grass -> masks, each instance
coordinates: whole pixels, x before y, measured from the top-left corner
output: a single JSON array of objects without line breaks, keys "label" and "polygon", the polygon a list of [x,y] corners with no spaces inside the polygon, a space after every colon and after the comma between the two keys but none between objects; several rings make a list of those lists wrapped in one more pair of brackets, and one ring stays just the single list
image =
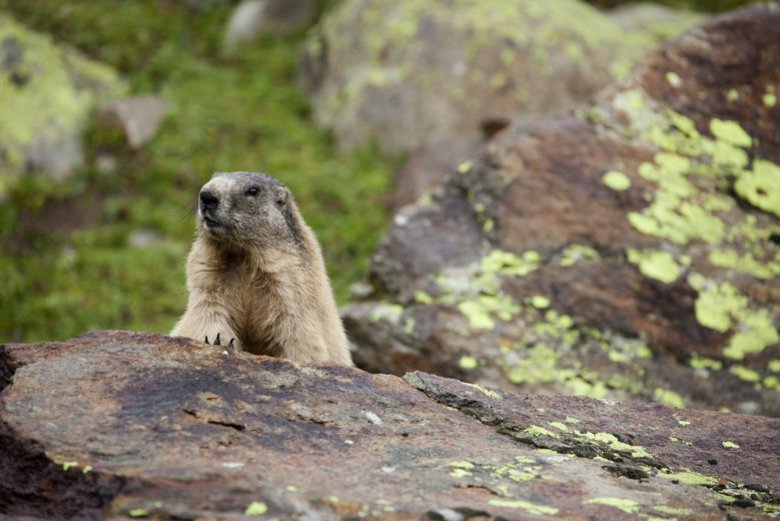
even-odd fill
[{"label": "grass", "polygon": [[[184,259],[195,230],[192,203],[197,192],[213,171],[260,170],[277,176],[290,186],[307,220],[321,239],[338,301],[346,302],[348,284],[364,278],[368,260],[389,218],[385,200],[393,164],[379,160],[371,149],[339,155],[329,135],[311,124],[308,104],[295,83],[297,50],[303,33],[284,38],[269,38],[225,56],[220,50],[222,31],[231,10],[220,3],[196,11],[182,2],[151,0],[120,1],[0,0],[0,7],[31,28],[48,34],[121,71],[134,93],[158,92],[171,103],[171,110],[155,139],[136,153],[125,148],[116,135],[92,129],[87,135],[88,166],[66,183],[55,185],[28,175],[13,191],[9,202],[0,206],[0,239],[5,249],[0,261],[0,340],[27,341],[65,339],[89,330],[115,328],[164,332],[170,329],[185,307]],[[87,227],[50,226],[50,208],[58,203],[76,214],[93,214]],[[141,229],[158,239],[143,247],[132,246],[130,238]],[[117,169],[108,174],[95,167],[98,157],[115,157]]]}]

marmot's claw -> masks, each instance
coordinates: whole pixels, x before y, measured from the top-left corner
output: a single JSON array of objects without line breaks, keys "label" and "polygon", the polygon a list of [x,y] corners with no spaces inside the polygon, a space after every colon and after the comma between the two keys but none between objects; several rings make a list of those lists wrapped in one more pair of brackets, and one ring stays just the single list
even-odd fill
[{"label": "marmot's claw", "polygon": [[218,346],[222,345],[221,344],[220,335],[218,332],[214,341],[213,345]]},{"label": "marmot's claw", "polygon": [[234,341],[236,339],[232,338],[231,338],[229,342],[228,347],[235,349],[236,349],[236,347]]},{"label": "marmot's claw", "polygon": [[209,340],[207,335],[206,334],[204,343],[206,344],[210,344]]}]

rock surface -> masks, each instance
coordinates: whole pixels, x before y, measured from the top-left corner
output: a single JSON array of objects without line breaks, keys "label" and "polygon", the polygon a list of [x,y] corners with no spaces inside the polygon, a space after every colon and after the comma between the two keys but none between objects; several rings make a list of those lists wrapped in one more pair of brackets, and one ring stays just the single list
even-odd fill
[{"label": "rock surface", "polygon": [[633,519],[768,519],[779,511],[780,422],[773,419],[707,412],[683,411],[647,404],[611,404],[584,398],[515,395],[417,372],[401,378],[346,368],[318,368],[242,353],[223,353],[212,346],[159,335],[103,331],[62,343],[0,346],[0,514],[15,519],[131,519],[380,519],[384,520]]},{"label": "rock surface", "polygon": [[627,81],[600,94],[593,105],[571,113],[518,123],[491,143],[479,157],[458,167],[439,194],[399,213],[372,261],[372,277],[378,296],[345,310],[348,334],[357,345],[356,363],[369,370],[401,374],[415,369],[531,393],[556,393],[654,401],[681,407],[727,408],[746,413],[780,416],[780,148],[780,61],[780,7],[759,5],[708,22],[649,55]]},{"label": "rock surface", "polygon": [[557,110],[587,98],[618,77],[622,77],[655,39],[649,35],[624,32],[607,16],[578,0],[532,0],[521,2],[510,0],[451,2],[446,0],[385,2],[381,0],[347,0],[328,13],[303,50],[301,76],[313,102],[316,120],[334,131],[341,146],[350,148],[376,142],[385,152],[413,151],[423,142],[440,140],[454,136],[479,139],[480,127],[486,120],[512,118],[516,113],[537,114]]},{"label": "rock surface", "polygon": [[287,35],[312,23],[317,13],[317,8],[315,0],[246,0],[236,7],[230,19],[225,33],[224,44],[227,49],[233,49],[242,43],[253,41],[263,34],[276,35]]},{"label": "rock surface", "polygon": [[154,137],[169,107],[167,102],[159,96],[151,95],[124,98],[114,100],[102,106],[98,115],[98,124],[106,127],[117,128],[124,134],[128,144],[135,149],[139,148]]},{"label": "rock surface", "polygon": [[56,179],[64,178],[83,162],[81,134],[91,111],[97,104],[122,93],[125,87],[114,71],[106,66],[89,60],[73,49],[54,45],[50,38],[30,31],[6,15],[0,12],[0,96],[3,106],[0,116],[0,197],[16,176],[27,170],[37,171]]}]

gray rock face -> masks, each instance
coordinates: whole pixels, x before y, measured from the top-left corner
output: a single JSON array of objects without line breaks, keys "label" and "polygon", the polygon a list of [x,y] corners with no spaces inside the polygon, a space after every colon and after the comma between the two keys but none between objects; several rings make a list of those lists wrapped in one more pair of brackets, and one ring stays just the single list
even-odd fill
[{"label": "gray rock face", "polygon": [[231,17],[226,30],[224,44],[227,49],[234,49],[241,43],[253,41],[262,34],[279,35],[289,34],[312,23],[316,15],[316,4],[314,0],[247,0],[237,6]]},{"label": "gray rock face", "polygon": [[586,395],[602,398],[655,401],[679,407],[703,407],[780,416],[780,151],[780,106],[777,101],[780,78],[780,8],[771,5],[752,7],[706,23],[647,56],[628,80],[599,94],[591,106],[570,113],[518,122],[451,174],[440,193],[401,210],[376,252],[370,269],[377,296],[344,310],[348,334],[358,347],[354,359],[361,368],[398,374],[416,369],[525,392]]},{"label": "gray rock face", "polygon": [[123,132],[129,145],[135,149],[139,148],[154,137],[168,109],[168,103],[158,96],[148,95],[120,99],[112,101],[102,106],[99,113],[98,123],[104,126],[118,128]]},{"label": "gray rock face", "polygon": [[3,109],[0,115],[0,196],[17,175],[24,171],[31,170],[58,179],[68,176],[83,160],[81,133],[91,111],[97,104],[121,93],[125,87],[110,68],[87,59],[74,50],[54,45],[47,37],[31,32],[4,14],[0,14],[0,97],[3,101]]},{"label": "gray rock face", "polygon": [[390,521],[540,519],[630,519],[641,518],[703,520],[716,518],[769,520],[779,510],[780,422],[766,418],[680,410],[645,404],[609,404],[590,399],[517,395],[422,373],[408,374],[404,379],[341,367],[314,367],[243,353],[226,353],[205,344],[151,334],[103,331],[62,343],[0,346],[0,516],[15,519],[317,519],[322,520],[373,519]]},{"label": "gray rock face", "polygon": [[386,152],[412,151],[425,141],[437,141],[454,136],[480,139],[480,126],[487,120],[512,118],[517,114],[539,114],[567,107],[590,96],[616,78],[624,76],[655,38],[622,31],[611,19],[578,0],[531,0],[520,2],[512,0],[453,2],[444,0],[387,2],[380,0],[346,0],[327,15],[304,49],[301,76],[313,102],[316,120],[335,131],[339,144],[348,149],[375,141]]}]

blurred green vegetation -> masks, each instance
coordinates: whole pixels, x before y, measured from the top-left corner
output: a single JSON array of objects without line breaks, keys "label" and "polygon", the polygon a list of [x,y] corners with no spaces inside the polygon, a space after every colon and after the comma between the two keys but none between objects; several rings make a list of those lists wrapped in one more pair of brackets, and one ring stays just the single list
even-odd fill
[{"label": "blurred green vegetation", "polygon": [[[340,155],[327,132],[315,128],[309,118],[309,107],[296,82],[296,58],[305,31],[283,38],[267,38],[227,56],[220,51],[223,30],[235,2],[190,2],[179,0],[0,0],[0,7],[31,28],[77,48],[89,56],[117,68],[127,80],[132,93],[159,93],[171,103],[171,110],[155,139],[138,151],[128,151],[117,134],[92,129],[88,134],[87,166],[64,184],[27,176],[12,191],[9,201],[0,206],[0,341],[27,341],[65,339],[93,329],[117,328],[166,332],[185,308],[184,259],[194,232],[193,216],[194,196],[213,171],[260,170],[276,175],[291,187],[307,220],[322,241],[338,301],[346,302],[349,284],[364,277],[368,259],[389,220],[386,199],[396,161],[380,159],[372,148]],[[664,4],[721,11],[747,2],[736,0],[666,0]],[[130,239],[137,230],[151,231],[158,239],[142,247],[132,245]],[[116,170],[110,173],[95,167],[109,157],[116,159]],[[624,2],[612,0],[593,0],[594,5],[609,6]],[[321,10],[336,0],[320,0]]]},{"label": "blurred green vegetation", "polygon": [[[652,0],[652,3],[662,4],[673,8],[695,10],[710,12],[720,12],[736,8],[751,3],[755,3],[755,0]],[[631,3],[638,3],[630,0],[588,0],[589,3],[600,7],[609,8]]]},{"label": "blurred green vegetation", "polygon": [[[231,6],[213,2],[201,9],[189,8],[184,1],[37,0],[33,2],[0,0],[0,7],[34,30],[51,34],[55,40],[75,46],[94,59],[113,65],[124,75],[134,93],[159,92],[173,106],[156,138],[137,152],[128,151],[116,134],[91,130],[88,137],[88,166],[65,184],[54,184],[28,175],[13,191],[8,202],[0,206],[0,239],[5,253],[0,258],[0,340],[63,339],[94,329],[119,328],[167,332],[186,305],[184,259],[194,233],[194,196],[213,171],[262,170],[277,176],[290,186],[307,220],[322,241],[338,300],[345,302],[348,284],[365,276],[367,260],[388,221],[386,198],[393,164],[379,159],[372,149],[339,155],[327,133],[315,128],[308,117],[308,106],[296,83],[297,50],[304,31],[287,38],[268,38],[228,56],[220,53],[221,39]],[[140,248],[129,245],[129,239],[138,229],[154,232],[160,239]],[[115,156],[116,171],[107,175],[95,167],[97,157]],[[74,231],[61,223],[65,220],[87,219],[89,226]]]}]

